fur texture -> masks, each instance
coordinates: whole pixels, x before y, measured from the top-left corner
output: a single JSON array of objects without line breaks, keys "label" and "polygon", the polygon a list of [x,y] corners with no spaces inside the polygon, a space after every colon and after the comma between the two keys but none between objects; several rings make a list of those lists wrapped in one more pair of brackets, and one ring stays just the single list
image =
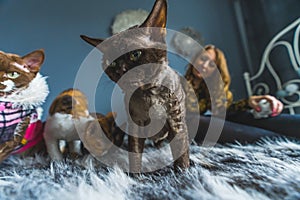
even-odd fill
[{"label": "fur texture", "polygon": [[[44,77],[39,73],[37,73],[35,78],[31,81],[27,88],[17,93],[12,94],[6,97],[0,97],[0,101],[6,101],[11,102],[13,103],[13,107],[19,107],[19,106],[23,107],[27,109],[31,109],[37,107],[39,107],[39,109],[43,109],[39,106],[42,106],[46,99],[49,93],[49,90],[48,85],[46,81],[46,77]],[[38,111],[42,114],[42,110]]]},{"label": "fur texture", "polygon": [[[11,157],[0,164],[0,200],[23,199],[48,200],[56,199],[77,200],[112,199],[202,199],[239,200],[243,199],[266,200],[299,199],[300,181],[300,142],[284,139],[277,140],[267,140],[254,144],[243,146],[237,144],[226,146],[207,147],[191,146],[191,159],[193,163],[190,168],[183,173],[175,174],[168,168],[155,173],[144,174],[141,180],[131,178],[117,167],[107,169],[102,167],[93,157],[86,157],[75,160],[68,160],[63,164],[50,163],[47,157],[37,156],[33,158],[27,158]],[[145,156],[143,160],[146,167],[155,163],[153,157]],[[157,156],[161,159],[170,159],[171,151],[166,151]],[[117,154],[122,160],[127,161],[127,154]],[[154,150],[150,147],[144,151]]]}]

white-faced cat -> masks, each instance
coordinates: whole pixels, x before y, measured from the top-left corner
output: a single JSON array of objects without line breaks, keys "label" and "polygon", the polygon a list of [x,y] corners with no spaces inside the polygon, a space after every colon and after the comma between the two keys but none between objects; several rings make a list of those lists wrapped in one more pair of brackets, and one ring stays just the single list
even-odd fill
[{"label": "white-faced cat", "polygon": [[[189,153],[188,134],[185,119],[185,95],[181,85],[179,76],[168,64],[165,39],[166,35],[167,4],[166,0],[156,0],[154,7],[146,20],[140,25],[115,35],[111,41],[87,37],[82,35],[83,39],[103,52],[103,61],[102,66],[106,74],[123,89],[125,96],[125,104],[128,110],[128,119],[131,118],[128,122],[128,132],[129,168],[130,172],[137,173],[141,172],[141,162],[145,139],[149,138],[153,139],[157,142],[163,139],[169,139],[175,168],[185,168],[189,167]],[[159,132],[151,133],[153,130],[145,128],[151,123],[160,122],[163,121],[163,127]],[[116,53],[121,51],[126,48],[128,51],[115,58]],[[155,113],[153,118],[150,118],[151,112]],[[147,64],[154,64],[154,65],[147,67]]]},{"label": "white-faced cat", "polygon": [[43,125],[40,120],[41,116],[41,109],[40,107],[44,102],[48,94],[48,86],[44,77],[42,77],[39,73],[40,68],[44,60],[44,50],[36,50],[22,57],[15,54],[0,52],[0,112],[1,110],[0,119],[0,162],[12,153],[20,153],[25,151],[27,152],[38,144],[43,141],[42,132]]}]

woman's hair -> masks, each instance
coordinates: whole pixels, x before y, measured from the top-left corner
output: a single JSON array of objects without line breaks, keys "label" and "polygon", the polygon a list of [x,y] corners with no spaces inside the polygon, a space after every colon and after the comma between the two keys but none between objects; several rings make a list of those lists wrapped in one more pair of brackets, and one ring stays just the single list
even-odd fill
[{"label": "woman's hair", "polygon": [[[211,95],[212,99],[217,107],[224,105],[225,102],[227,107],[232,104],[233,97],[231,92],[229,89],[230,84],[231,80],[230,75],[228,71],[226,60],[223,52],[214,46],[213,45],[209,45],[204,47],[206,51],[203,50],[197,54],[195,56],[193,62],[199,56],[204,53],[208,50],[213,49],[215,52],[216,56],[215,63],[218,70],[214,70],[216,71],[209,77],[204,81],[213,81],[213,86],[212,91],[209,91],[210,95]],[[189,83],[190,82],[193,86],[192,80],[199,78],[194,76],[193,73],[193,65],[189,64],[186,72],[185,77]],[[225,94],[227,96],[224,96],[224,92]],[[220,72],[221,78],[219,75]]]}]

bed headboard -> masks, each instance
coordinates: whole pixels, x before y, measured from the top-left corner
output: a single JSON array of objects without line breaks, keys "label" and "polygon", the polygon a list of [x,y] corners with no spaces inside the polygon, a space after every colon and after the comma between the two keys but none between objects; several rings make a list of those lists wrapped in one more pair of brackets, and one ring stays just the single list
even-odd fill
[{"label": "bed headboard", "polygon": [[[291,114],[300,113],[300,56],[299,51],[300,17],[298,19],[278,33],[269,43],[265,49],[259,68],[256,74],[252,75],[248,72],[244,72],[244,77],[248,96],[255,95],[270,94],[275,96],[283,102],[285,111],[289,112]],[[278,48],[282,48],[287,51],[288,63],[283,70],[279,70],[272,64],[271,55],[270,57],[271,52]],[[281,77],[282,74],[287,72],[293,74],[292,78],[288,79]],[[287,34],[293,34],[293,41],[288,41],[284,39]],[[266,73],[268,74],[268,78],[264,78]]]}]

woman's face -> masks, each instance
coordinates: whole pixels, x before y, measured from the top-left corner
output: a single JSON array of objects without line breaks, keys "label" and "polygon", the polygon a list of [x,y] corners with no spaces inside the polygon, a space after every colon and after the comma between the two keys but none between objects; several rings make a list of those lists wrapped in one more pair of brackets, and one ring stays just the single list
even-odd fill
[{"label": "woman's face", "polygon": [[208,49],[203,53],[198,56],[193,63],[195,67],[192,69],[195,76],[199,78],[206,78],[211,76],[216,69],[217,67],[215,63],[216,58],[216,54],[214,49]]}]

